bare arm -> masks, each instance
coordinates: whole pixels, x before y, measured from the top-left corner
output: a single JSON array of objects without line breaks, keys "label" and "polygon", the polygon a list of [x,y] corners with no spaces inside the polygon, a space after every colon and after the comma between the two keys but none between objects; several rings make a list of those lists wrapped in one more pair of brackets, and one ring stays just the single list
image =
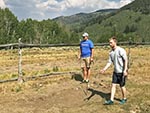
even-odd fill
[{"label": "bare arm", "polygon": [[127,76],[128,66],[128,60],[127,55],[125,50],[123,50],[122,53],[122,58],[124,62],[124,68],[123,72],[124,76]]},{"label": "bare arm", "polygon": [[127,77],[127,73],[128,67],[127,68],[128,60],[126,58],[124,62],[124,67],[125,67],[123,72],[125,77],[126,75]]},{"label": "bare arm", "polygon": [[112,63],[111,56],[109,56],[108,62],[105,67],[101,70],[100,69],[100,73],[104,73],[111,65]]},{"label": "bare arm", "polygon": [[90,56],[91,61],[93,61],[94,53],[94,49],[92,47],[91,52],[91,58]]},{"label": "bare arm", "polygon": [[105,67],[101,70],[99,71],[102,73],[103,73],[110,67],[111,63],[108,62]]},{"label": "bare arm", "polygon": [[81,57],[81,48],[79,48],[78,55],[78,59],[82,58]]}]

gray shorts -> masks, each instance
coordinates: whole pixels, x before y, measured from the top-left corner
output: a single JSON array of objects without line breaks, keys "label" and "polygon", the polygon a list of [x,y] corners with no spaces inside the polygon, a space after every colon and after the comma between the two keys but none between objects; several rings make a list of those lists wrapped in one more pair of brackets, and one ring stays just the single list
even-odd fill
[{"label": "gray shorts", "polygon": [[125,86],[126,78],[127,77],[122,74],[124,73],[115,73],[114,71],[112,78],[112,83],[119,84],[121,88],[122,87]]}]

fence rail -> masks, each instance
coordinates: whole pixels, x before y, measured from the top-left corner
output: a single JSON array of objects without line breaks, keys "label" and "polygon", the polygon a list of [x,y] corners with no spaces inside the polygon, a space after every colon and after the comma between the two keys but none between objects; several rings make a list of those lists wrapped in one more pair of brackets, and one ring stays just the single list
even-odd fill
[{"label": "fence rail", "polygon": [[[24,80],[24,78],[22,76],[22,61],[21,63],[22,59],[21,48],[25,48],[40,47],[38,48],[43,47],[62,47],[66,46],[64,47],[69,46],[79,46],[79,43],[77,44],[78,43],[74,44],[63,44],[65,43],[59,44],[25,44],[20,42],[22,41],[18,41],[18,43],[6,44],[0,45],[0,49],[12,49],[17,48],[18,50],[19,59],[18,62],[18,78],[7,80],[0,80],[0,83],[9,82],[15,81],[19,80],[17,81],[23,82]],[[134,46],[139,45],[150,45],[150,42],[134,42],[128,41],[130,42],[119,42],[118,45],[124,45],[129,47],[128,58],[129,62],[130,60],[130,47],[134,45]],[[65,73],[59,72],[61,73],[51,73],[38,76],[39,77],[47,76],[52,75],[61,75]],[[110,44],[108,43],[96,43],[93,45],[98,46],[107,46]],[[73,72],[67,72],[66,74],[71,74],[75,72]],[[130,61],[128,65],[130,68]],[[34,78],[33,76],[32,78]]]},{"label": "fence rail", "polygon": [[[20,43],[22,44],[17,43],[14,43],[10,44],[4,44],[0,45],[0,49],[11,49],[18,48],[19,45],[21,48],[25,48],[40,47],[56,47],[71,46],[79,46],[79,44],[78,43],[70,44],[60,43],[62,44],[30,44]],[[150,45],[150,42],[119,42],[118,45]],[[98,46],[106,46],[110,44],[108,43],[96,43],[93,45]]]},{"label": "fence rail", "polygon": [[[22,82],[32,80],[37,78],[40,77],[40,78],[43,77],[51,76],[58,75],[58,76],[61,75],[71,75],[72,77],[77,74],[80,74],[80,72],[76,70],[73,71],[69,72],[71,71],[67,72],[55,72],[51,73],[43,74],[37,76],[25,77],[22,79],[24,81]],[[0,80],[0,84],[1,83],[11,82],[18,81],[18,78],[14,78],[12,79],[4,80]]]}]

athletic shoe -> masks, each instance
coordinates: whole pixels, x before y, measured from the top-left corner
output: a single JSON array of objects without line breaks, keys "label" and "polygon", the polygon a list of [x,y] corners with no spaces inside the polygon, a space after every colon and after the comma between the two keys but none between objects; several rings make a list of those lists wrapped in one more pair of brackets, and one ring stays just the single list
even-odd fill
[{"label": "athletic shoe", "polygon": [[82,83],[86,83],[86,80],[82,80]]},{"label": "athletic shoe", "polygon": [[104,105],[112,105],[114,102],[111,100],[109,100],[105,102]]},{"label": "athletic shoe", "polygon": [[89,80],[84,81],[87,83],[89,83]]},{"label": "athletic shoe", "polygon": [[120,102],[120,104],[125,104],[127,101],[127,99],[122,99]]}]

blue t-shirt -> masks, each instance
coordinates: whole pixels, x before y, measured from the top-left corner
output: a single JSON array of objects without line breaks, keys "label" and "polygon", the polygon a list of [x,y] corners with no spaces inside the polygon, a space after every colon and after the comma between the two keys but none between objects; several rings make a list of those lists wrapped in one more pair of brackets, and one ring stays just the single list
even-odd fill
[{"label": "blue t-shirt", "polygon": [[85,40],[81,41],[80,45],[81,53],[81,57],[90,57],[91,55],[91,49],[94,48],[94,45],[92,41],[88,39],[89,40]]}]

